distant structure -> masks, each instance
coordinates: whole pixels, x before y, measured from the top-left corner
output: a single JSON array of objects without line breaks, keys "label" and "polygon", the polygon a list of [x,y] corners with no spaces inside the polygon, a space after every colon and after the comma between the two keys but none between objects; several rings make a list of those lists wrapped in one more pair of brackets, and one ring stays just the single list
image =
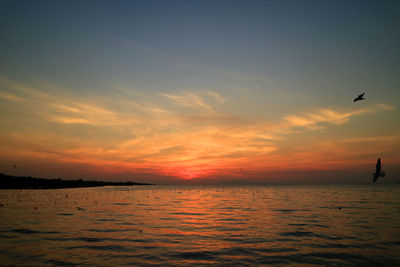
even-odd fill
[{"label": "distant structure", "polygon": [[364,100],[366,99],[362,97],[366,94],[364,93],[363,93],[359,95],[352,101],[354,102]]},{"label": "distant structure", "polygon": [[376,181],[379,177],[383,177],[385,176],[385,172],[381,170],[381,160],[382,159],[378,158],[376,166],[376,170],[375,173],[371,174],[373,175],[373,182],[377,182]]}]

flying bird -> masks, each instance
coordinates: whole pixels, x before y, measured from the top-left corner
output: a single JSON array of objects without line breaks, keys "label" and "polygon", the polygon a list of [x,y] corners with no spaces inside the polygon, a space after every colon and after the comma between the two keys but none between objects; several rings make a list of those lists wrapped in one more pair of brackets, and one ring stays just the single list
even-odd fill
[{"label": "flying bird", "polygon": [[363,93],[359,95],[352,101],[354,102],[364,100],[366,99],[362,97],[366,94],[364,93]]},{"label": "flying bird", "polygon": [[379,177],[383,177],[385,176],[385,172],[381,170],[381,160],[382,159],[378,158],[376,166],[376,170],[375,173],[371,174],[373,175],[373,182],[377,182],[376,181]]}]

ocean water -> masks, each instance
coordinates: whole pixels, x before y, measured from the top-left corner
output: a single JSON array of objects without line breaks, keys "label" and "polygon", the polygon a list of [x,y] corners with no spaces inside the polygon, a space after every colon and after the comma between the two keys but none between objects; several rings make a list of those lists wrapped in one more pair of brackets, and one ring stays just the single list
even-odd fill
[{"label": "ocean water", "polygon": [[49,190],[0,190],[0,266],[139,266],[158,265],[167,266],[233,265],[237,266],[272,265],[313,265],[336,266],[351,265],[368,266],[373,265],[400,266],[400,185],[372,185],[344,186],[144,186],[89,188]]}]

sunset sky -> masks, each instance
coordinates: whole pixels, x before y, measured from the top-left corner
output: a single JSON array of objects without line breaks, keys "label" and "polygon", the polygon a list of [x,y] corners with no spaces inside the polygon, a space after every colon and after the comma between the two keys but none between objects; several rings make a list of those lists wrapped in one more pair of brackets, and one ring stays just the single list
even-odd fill
[{"label": "sunset sky", "polygon": [[[387,180],[400,178],[400,1],[123,1],[2,1],[0,8],[0,172],[12,175],[51,178],[112,180],[167,183],[202,179],[206,181],[284,182],[371,182],[377,158],[381,157]],[[352,102],[357,95],[365,92],[366,101]]]}]

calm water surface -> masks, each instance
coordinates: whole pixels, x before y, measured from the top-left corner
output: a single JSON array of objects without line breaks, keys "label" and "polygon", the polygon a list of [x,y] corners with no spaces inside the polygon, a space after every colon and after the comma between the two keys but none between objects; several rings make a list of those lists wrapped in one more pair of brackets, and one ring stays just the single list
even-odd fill
[{"label": "calm water surface", "polygon": [[210,265],[337,265],[377,265],[400,266],[400,185],[372,185],[358,186],[151,186],[42,190],[0,190],[0,262],[1,266],[35,266],[74,265],[85,266]]}]

